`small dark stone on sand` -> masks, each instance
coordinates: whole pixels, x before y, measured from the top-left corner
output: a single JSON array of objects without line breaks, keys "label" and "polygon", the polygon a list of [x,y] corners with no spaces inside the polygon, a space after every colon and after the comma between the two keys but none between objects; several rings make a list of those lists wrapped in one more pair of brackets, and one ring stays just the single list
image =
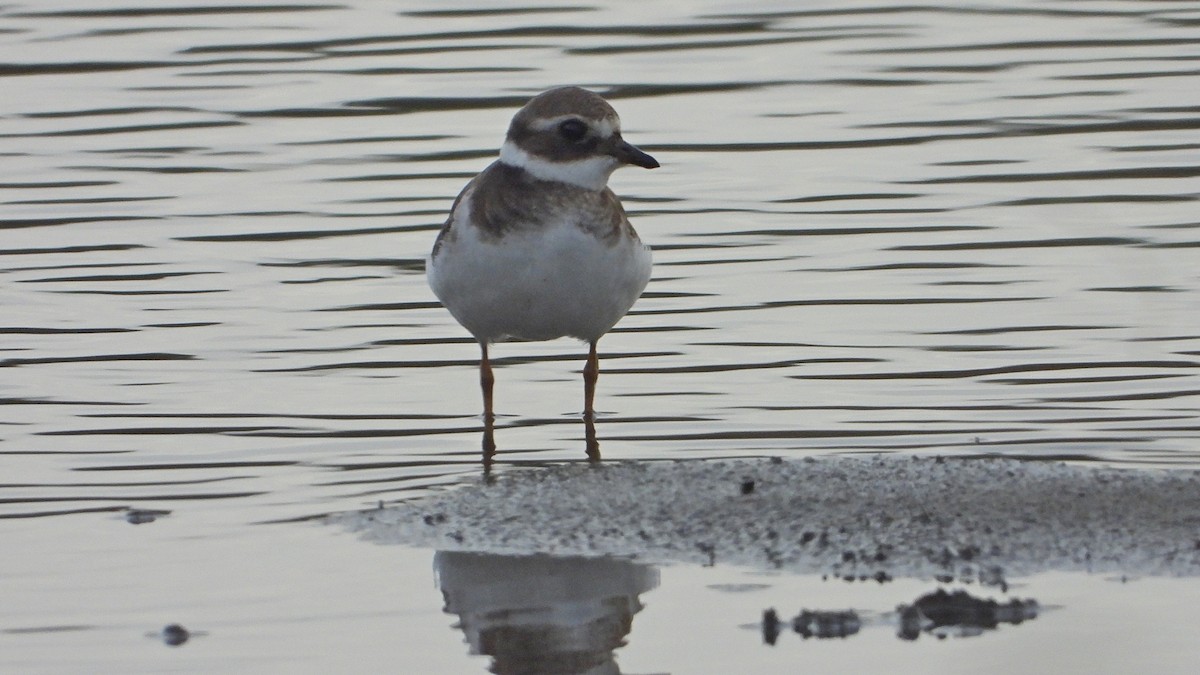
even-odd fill
[{"label": "small dark stone on sand", "polygon": [[775,609],[773,608],[764,611],[762,625],[763,640],[765,644],[772,645],[776,643],[778,637],[782,630],[782,624]]},{"label": "small dark stone on sand", "polygon": [[183,644],[188,641],[190,634],[188,630],[179,624],[169,624],[162,629],[161,634],[164,643],[170,646],[178,646]]},{"label": "small dark stone on sand", "polygon": [[845,638],[858,633],[862,625],[859,616],[853,610],[839,611],[818,611],[804,610],[792,620],[793,630],[806,639],[815,637],[820,639],[837,638]]},{"label": "small dark stone on sand", "polygon": [[125,518],[128,523],[136,525],[155,522],[160,517],[169,515],[170,511],[165,510],[145,509],[128,509],[125,514]]}]

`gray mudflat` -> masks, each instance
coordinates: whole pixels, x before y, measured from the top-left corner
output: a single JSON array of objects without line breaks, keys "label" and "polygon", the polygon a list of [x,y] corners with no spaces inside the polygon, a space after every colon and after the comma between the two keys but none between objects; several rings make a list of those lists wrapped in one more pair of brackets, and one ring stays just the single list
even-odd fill
[{"label": "gray mudflat", "polygon": [[768,459],[579,465],[507,473],[491,484],[466,485],[445,493],[371,511],[338,515],[330,518],[380,542],[494,553],[627,556],[650,562],[692,562],[741,565],[857,577],[885,576],[936,577],[1002,583],[1004,578],[1054,570],[1176,576],[1200,574],[1200,473],[1193,471],[1141,471],[1002,459],[941,459],[884,455],[793,460]]}]

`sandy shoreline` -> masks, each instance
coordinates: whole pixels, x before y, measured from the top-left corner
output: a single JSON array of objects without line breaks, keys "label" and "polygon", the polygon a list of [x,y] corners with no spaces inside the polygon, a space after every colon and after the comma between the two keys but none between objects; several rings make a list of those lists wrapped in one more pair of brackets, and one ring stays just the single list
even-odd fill
[{"label": "sandy shoreline", "polygon": [[894,455],[793,460],[767,459],[578,465],[507,473],[490,484],[465,485],[441,494],[375,510],[335,515],[331,519],[377,542],[490,553],[627,556],[646,562],[683,562],[727,564],[854,577],[920,577],[1001,583],[1007,578],[1054,570],[1135,575],[1187,576],[1200,574],[1200,472],[1126,470],[1004,459],[941,459]]}]

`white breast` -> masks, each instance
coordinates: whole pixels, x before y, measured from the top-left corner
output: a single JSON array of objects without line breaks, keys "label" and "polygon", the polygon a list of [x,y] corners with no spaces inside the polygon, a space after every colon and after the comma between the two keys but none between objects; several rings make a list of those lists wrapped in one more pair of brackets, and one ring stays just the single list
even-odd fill
[{"label": "white breast", "polygon": [[481,237],[477,228],[469,223],[469,204],[460,204],[456,212],[455,236],[446,238],[436,256],[428,261],[427,278],[435,294],[458,321],[480,341],[493,342],[507,339],[545,340],[568,336],[591,342],[609,331],[637,300],[649,280],[651,269],[651,251],[635,237],[622,237],[614,243],[602,240],[570,223],[554,223],[543,228],[515,229],[500,237]]}]

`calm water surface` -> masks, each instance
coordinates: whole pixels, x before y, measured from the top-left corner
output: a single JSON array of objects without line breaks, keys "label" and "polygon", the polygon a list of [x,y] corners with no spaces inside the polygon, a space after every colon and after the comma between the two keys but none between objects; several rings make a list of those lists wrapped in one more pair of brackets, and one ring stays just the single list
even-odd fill
[{"label": "calm water surface", "polygon": [[[992,2],[939,6],[879,2],[515,4],[357,1],[337,3],[76,3],[45,0],[0,6],[0,455],[1,567],[0,664],[23,672],[68,671],[99,663],[114,671],[316,668],[303,649],[355,633],[365,670],[413,658],[397,641],[444,651],[424,672],[478,672],[432,587],[429,556],[378,549],[304,525],[259,526],[400,499],[482,474],[475,346],[424,285],[423,260],[455,194],[495,153],[512,112],[535,92],[569,82],[602,91],[622,114],[626,136],[664,163],[659,171],[619,171],[612,183],[656,257],[655,277],[631,314],[603,342],[597,428],[605,460],[889,451],[1064,458],[1131,466],[1200,468],[1200,218],[1200,11],[1182,2]],[[491,472],[583,458],[581,346],[560,342],[497,346],[498,455]],[[141,635],[176,620],[211,634],[188,645],[188,661]],[[668,641],[654,641],[643,669],[688,671]],[[123,514],[129,507],[171,511],[154,523],[132,528]],[[753,615],[714,619],[714,635],[734,635]]]}]

